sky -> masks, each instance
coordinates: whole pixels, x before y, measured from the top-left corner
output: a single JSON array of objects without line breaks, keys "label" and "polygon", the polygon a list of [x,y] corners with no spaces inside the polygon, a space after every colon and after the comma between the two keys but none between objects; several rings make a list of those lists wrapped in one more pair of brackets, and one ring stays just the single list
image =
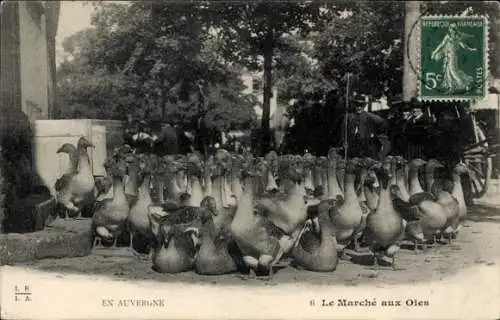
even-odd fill
[{"label": "sky", "polygon": [[58,65],[63,60],[64,56],[62,47],[62,43],[65,38],[77,32],[90,26],[90,18],[93,11],[92,7],[88,5],[84,5],[84,2],[80,1],[61,1],[61,9],[57,34],[56,39],[56,59]]}]

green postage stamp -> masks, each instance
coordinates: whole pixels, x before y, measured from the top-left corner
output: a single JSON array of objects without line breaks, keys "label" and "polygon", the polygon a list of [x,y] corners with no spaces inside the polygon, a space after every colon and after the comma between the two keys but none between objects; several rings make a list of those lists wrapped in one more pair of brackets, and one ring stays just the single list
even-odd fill
[{"label": "green postage stamp", "polygon": [[420,74],[419,95],[421,100],[433,101],[460,100],[481,100],[486,96],[487,90],[488,68],[488,27],[486,17],[478,16],[423,16],[420,22]]}]

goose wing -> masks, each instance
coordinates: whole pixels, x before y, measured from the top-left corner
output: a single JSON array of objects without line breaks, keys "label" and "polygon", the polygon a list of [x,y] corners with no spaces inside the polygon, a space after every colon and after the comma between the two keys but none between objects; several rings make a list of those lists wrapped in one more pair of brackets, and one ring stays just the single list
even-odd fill
[{"label": "goose wing", "polygon": [[437,200],[435,196],[431,193],[427,192],[423,192],[415,194],[411,196],[410,195],[409,203],[414,204],[412,205],[417,205],[423,201],[435,201]]},{"label": "goose wing", "polygon": [[420,215],[421,215],[418,205],[413,204],[409,202],[404,201],[398,198],[394,198],[392,202],[393,202],[393,206],[396,211],[401,215],[401,217],[407,221],[416,221],[420,219]]},{"label": "goose wing", "polygon": [[65,174],[58,179],[57,179],[54,186],[56,191],[59,191],[65,188],[69,183],[74,175],[75,174]]},{"label": "goose wing", "polygon": [[321,243],[319,238],[314,232],[308,231],[303,233],[299,240],[299,244],[302,248],[304,250],[307,252],[312,254],[316,252],[316,250],[320,247]]},{"label": "goose wing", "polygon": [[197,221],[201,219],[202,210],[198,207],[185,206],[173,211],[168,212],[168,214],[165,218],[165,223],[170,225],[187,224],[192,223]]},{"label": "goose wing", "polygon": [[113,199],[104,199],[104,200],[96,202],[95,203],[93,208],[94,212],[93,216],[92,217],[93,223],[98,226],[106,226],[109,221],[108,220],[106,213],[106,209],[107,205]]}]

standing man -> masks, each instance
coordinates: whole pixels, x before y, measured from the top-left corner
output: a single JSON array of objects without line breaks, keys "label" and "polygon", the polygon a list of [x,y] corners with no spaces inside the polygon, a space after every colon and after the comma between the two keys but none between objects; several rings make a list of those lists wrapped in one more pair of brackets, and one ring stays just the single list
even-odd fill
[{"label": "standing man", "polygon": [[[355,95],[351,101],[352,108],[347,115],[347,122],[345,116],[342,121],[341,144],[348,148],[348,157],[370,157],[376,159],[382,159],[389,153],[390,149],[388,142],[388,121],[377,115],[365,110],[368,104],[368,100],[366,96],[362,95]],[[346,132],[347,134],[347,145],[346,142]]]},{"label": "standing man", "polygon": [[424,113],[422,104],[417,98],[412,98],[410,102],[411,114],[404,126],[403,132],[406,139],[406,147],[405,158],[409,161],[415,158],[419,158],[426,159],[428,139],[428,135],[430,132],[432,120],[428,115]]},{"label": "standing man", "polygon": [[402,100],[402,96],[398,94],[391,99],[390,104],[391,112],[388,118],[389,124],[390,129],[389,130],[390,141],[392,142],[392,150],[394,154],[401,155],[405,154],[406,144],[405,137],[403,133],[404,126],[411,115],[409,104]]}]

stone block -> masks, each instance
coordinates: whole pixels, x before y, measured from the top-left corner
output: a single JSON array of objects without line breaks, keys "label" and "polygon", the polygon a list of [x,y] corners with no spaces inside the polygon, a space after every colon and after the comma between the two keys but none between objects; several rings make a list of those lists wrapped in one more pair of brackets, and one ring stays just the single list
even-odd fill
[{"label": "stone block", "polygon": [[13,210],[6,222],[5,230],[8,232],[25,233],[39,231],[44,229],[46,222],[51,220],[55,211],[55,199],[50,196],[47,192],[46,194],[31,194],[15,201]]},{"label": "stone block", "polygon": [[26,234],[13,233],[0,235],[0,265],[18,263],[31,261],[37,259],[49,258],[80,257],[90,255],[92,248],[92,223],[91,219],[66,220],[60,219],[56,219],[48,226],[43,230]]}]

